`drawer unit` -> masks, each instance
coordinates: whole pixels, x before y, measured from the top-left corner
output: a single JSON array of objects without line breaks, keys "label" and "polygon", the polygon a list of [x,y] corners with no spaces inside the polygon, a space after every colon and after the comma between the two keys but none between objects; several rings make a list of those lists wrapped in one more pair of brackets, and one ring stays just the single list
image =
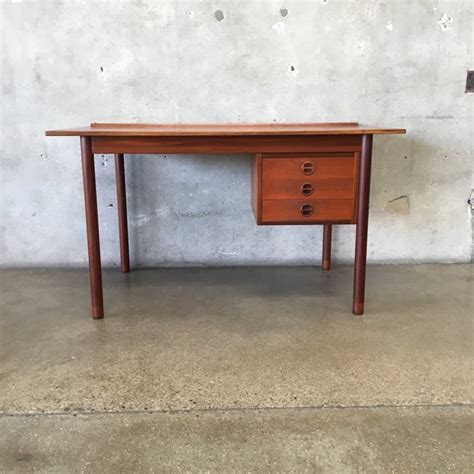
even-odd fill
[{"label": "drawer unit", "polygon": [[355,211],[358,177],[359,153],[307,153],[293,154],[284,154],[266,154],[256,155],[252,167],[252,205],[258,224],[283,224],[354,223],[356,219]]}]

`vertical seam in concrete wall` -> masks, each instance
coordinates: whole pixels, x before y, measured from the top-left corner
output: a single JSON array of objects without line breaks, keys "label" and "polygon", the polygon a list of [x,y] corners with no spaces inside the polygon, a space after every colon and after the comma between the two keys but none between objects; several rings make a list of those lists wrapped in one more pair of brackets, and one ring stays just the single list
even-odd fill
[{"label": "vertical seam in concrete wall", "polygon": [[469,205],[470,203],[471,219],[471,263],[474,263],[474,189],[472,189],[471,192],[470,198],[468,201]]}]

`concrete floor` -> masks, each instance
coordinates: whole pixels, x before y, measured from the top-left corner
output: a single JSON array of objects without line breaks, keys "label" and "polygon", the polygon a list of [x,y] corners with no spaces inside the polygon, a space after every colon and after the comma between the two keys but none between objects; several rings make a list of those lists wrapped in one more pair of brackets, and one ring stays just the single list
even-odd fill
[{"label": "concrete floor", "polygon": [[366,314],[361,318],[350,314],[352,267],[337,267],[327,273],[315,268],[206,268],[139,270],[125,276],[112,270],[104,273],[106,320],[92,321],[89,317],[88,277],[84,271],[5,270],[1,272],[0,357],[0,472],[147,472],[184,470],[237,471],[322,471],[473,472],[474,388],[471,380],[473,364],[473,267],[469,265],[370,266],[368,277]]}]

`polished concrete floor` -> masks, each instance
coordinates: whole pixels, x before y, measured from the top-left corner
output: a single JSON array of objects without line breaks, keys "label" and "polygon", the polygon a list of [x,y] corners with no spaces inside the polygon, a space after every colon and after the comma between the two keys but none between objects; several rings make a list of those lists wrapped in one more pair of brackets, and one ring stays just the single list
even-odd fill
[{"label": "polished concrete floor", "polygon": [[125,276],[113,270],[104,274],[106,318],[98,322],[90,319],[87,273],[75,270],[5,270],[0,273],[0,472],[49,472],[264,471],[381,472],[474,472],[473,361],[474,282],[472,265],[370,266],[368,274],[366,314],[361,318],[351,314],[352,267],[336,267],[328,273],[315,268],[202,268],[139,270]]}]

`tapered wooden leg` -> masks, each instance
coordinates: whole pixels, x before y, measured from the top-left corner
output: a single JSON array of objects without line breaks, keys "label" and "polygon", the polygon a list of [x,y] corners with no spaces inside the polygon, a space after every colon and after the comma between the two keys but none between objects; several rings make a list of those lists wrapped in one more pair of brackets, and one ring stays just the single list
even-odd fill
[{"label": "tapered wooden leg", "polygon": [[94,319],[100,319],[104,316],[100,248],[98,218],[94,159],[90,137],[81,137],[81,149],[84,191],[86,222],[88,248],[89,264],[89,271],[92,306],[92,315]]},{"label": "tapered wooden leg", "polygon": [[332,224],[325,224],[323,228],[323,242],[322,265],[322,270],[330,270],[331,264],[331,255],[332,233]]},{"label": "tapered wooden leg", "polygon": [[370,192],[371,159],[372,153],[372,135],[364,135],[362,138],[362,149],[360,159],[360,165],[358,197],[355,254],[354,278],[353,295],[353,314],[360,315],[364,313],[365,286],[366,272],[367,239],[368,231],[369,196]]},{"label": "tapered wooden leg", "polygon": [[128,238],[127,207],[126,200],[126,189],[124,165],[124,154],[115,154],[115,161],[116,185],[119,231],[121,266],[121,270],[124,274],[130,271],[129,247]]}]

